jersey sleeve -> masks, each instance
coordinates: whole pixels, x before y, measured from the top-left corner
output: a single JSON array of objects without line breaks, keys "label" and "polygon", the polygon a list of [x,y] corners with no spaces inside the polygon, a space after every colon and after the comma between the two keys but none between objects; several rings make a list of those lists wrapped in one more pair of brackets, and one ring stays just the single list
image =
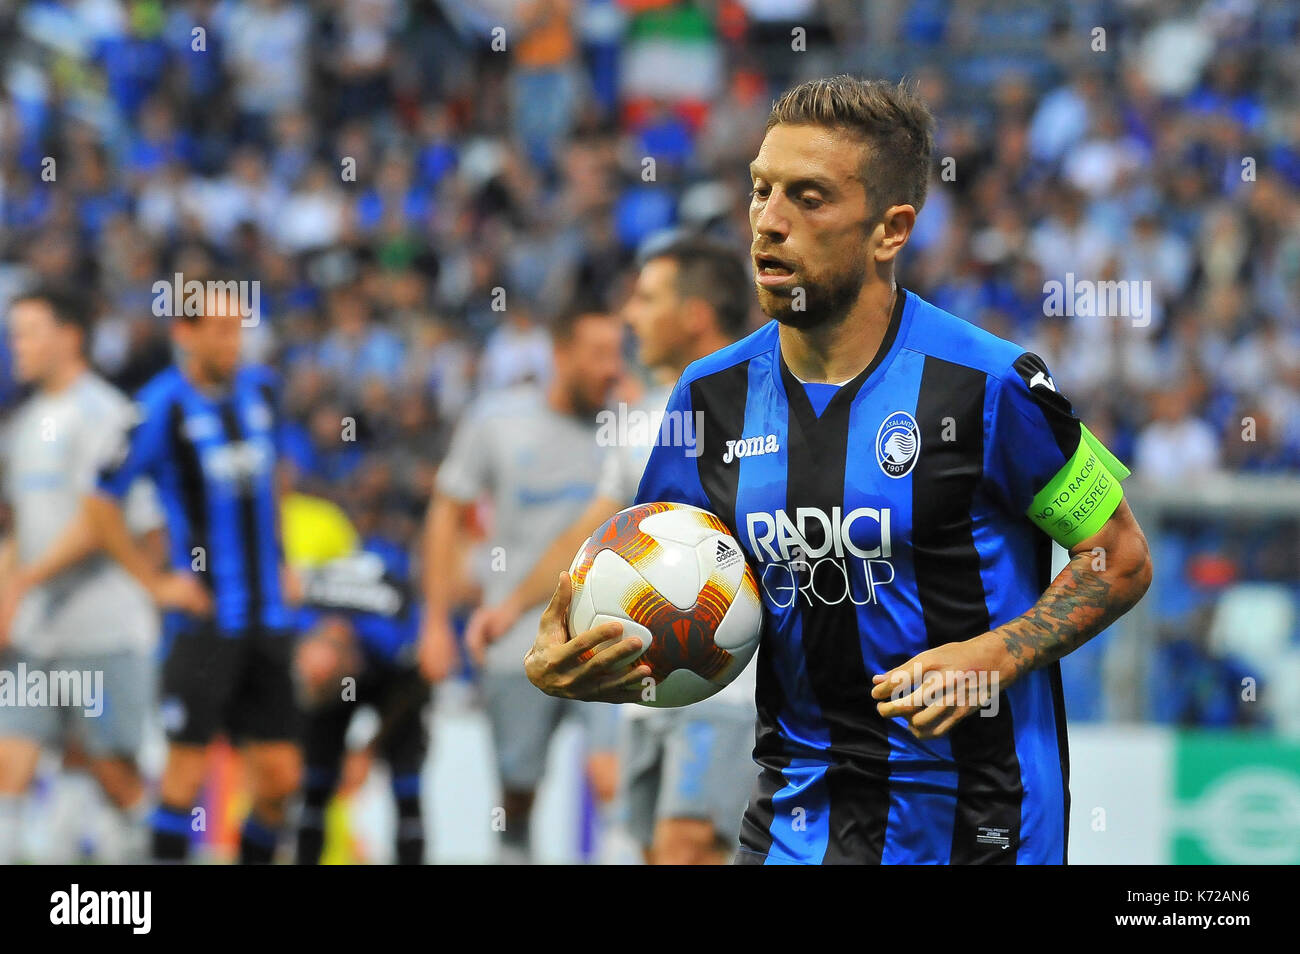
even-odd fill
[{"label": "jersey sleeve", "polygon": [[265,403],[271,415],[270,436],[276,460],[281,460],[285,457],[288,440],[286,431],[288,424],[288,416],[284,413],[283,400],[283,388],[280,376],[272,369],[263,365],[252,365],[244,369],[257,392]]},{"label": "jersey sleeve", "polygon": [[708,510],[712,508],[700,480],[697,462],[704,446],[702,433],[691,405],[689,385],[679,381],[669,398],[662,423],[640,481],[635,500],[637,504],[662,501],[684,503]]},{"label": "jersey sleeve", "polygon": [[84,418],[76,431],[75,460],[72,472],[79,493],[92,493],[103,470],[114,466],[125,457],[127,444],[137,420],[137,411],[126,399],[115,394],[112,400],[96,397],[93,401],[83,403],[79,409]]},{"label": "jersey sleeve", "polygon": [[1076,417],[1069,402],[1058,390],[1045,363],[1036,354],[1022,353],[991,391],[989,436],[985,447],[985,474],[994,495],[1011,512],[1024,515],[1052,539],[1069,548],[1097,532],[1115,512],[1123,498],[1122,482],[1130,473]]},{"label": "jersey sleeve", "polygon": [[121,500],[125,498],[136,479],[145,476],[158,478],[161,463],[166,459],[169,441],[167,430],[168,404],[164,401],[146,400],[137,402],[131,415],[129,429],[119,431],[119,437],[105,456],[98,473],[97,486],[99,491]]},{"label": "jersey sleeve", "polygon": [[448,451],[438,471],[437,488],[439,492],[459,501],[467,502],[475,500],[491,488],[491,473],[487,430],[491,425],[491,420],[477,407],[464,416],[453,434]]}]

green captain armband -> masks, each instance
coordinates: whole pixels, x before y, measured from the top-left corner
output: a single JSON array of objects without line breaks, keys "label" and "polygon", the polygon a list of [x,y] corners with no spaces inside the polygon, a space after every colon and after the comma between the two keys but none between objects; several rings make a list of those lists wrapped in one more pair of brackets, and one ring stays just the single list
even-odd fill
[{"label": "green captain armband", "polygon": [[1085,426],[1081,425],[1081,437],[1075,454],[1033,499],[1026,513],[1030,520],[1052,539],[1068,548],[1096,533],[1111,517],[1123,499],[1121,481],[1131,473]]}]

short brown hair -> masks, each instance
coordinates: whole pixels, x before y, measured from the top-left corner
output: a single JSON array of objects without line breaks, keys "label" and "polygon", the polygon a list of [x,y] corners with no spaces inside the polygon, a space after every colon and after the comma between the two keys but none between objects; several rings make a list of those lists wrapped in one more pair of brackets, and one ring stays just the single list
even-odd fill
[{"label": "short brown hair", "polygon": [[893,204],[910,204],[919,212],[926,198],[933,144],[934,118],[925,103],[901,81],[897,86],[881,80],[866,80],[844,74],[805,82],[787,91],[772,107],[764,132],[779,124],[823,126],[847,131],[860,137],[868,147],[861,176],[876,217]]},{"label": "short brown hair", "polygon": [[666,258],[676,264],[676,290],[679,298],[700,298],[714,310],[719,331],[730,339],[740,338],[745,333],[753,290],[752,280],[745,263],[735,249],[719,240],[701,235],[692,235],[678,238],[665,245],[652,247],[641,256],[639,264],[643,265],[654,259]]},{"label": "short brown hair", "polygon": [[41,283],[33,286],[11,299],[10,305],[28,301],[41,301],[50,309],[54,320],[59,325],[73,328],[81,333],[83,338],[83,346],[87,343],[94,324],[92,309],[86,295],[70,284],[48,283]]},{"label": "short brown hair", "polygon": [[564,347],[572,343],[579,325],[584,321],[591,319],[614,321],[615,316],[584,298],[571,303],[554,317],[550,324],[550,335],[554,345]]},{"label": "short brown hair", "polygon": [[45,303],[50,310],[56,325],[76,330],[80,336],[80,352],[84,358],[89,352],[94,325],[94,315],[91,302],[87,295],[73,285],[62,283],[39,283],[13,298],[10,303],[11,307],[19,302],[38,301]]}]

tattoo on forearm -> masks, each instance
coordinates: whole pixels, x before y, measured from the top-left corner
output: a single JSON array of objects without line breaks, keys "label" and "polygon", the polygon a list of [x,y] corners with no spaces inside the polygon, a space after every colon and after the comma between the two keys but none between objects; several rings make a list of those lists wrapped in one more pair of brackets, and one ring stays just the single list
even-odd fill
[{"label": "tattoo on forearm", "polygon": [[1017,663],[1017,674],[1047,665],[1073,651],[1128,610],[1137,600],[1124,585],[1116,587],[1112,581],[1091,568],[1092,554],[1084,553],[1074,557],[1055,579],[1037,603],[1024,614],[999,628],[1006,649]]}]

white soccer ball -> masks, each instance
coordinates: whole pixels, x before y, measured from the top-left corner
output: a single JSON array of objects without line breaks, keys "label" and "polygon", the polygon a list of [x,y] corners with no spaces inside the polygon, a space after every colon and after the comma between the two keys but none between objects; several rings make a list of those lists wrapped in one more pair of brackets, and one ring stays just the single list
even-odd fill
[{"label": "white soccer ball", "polygon": [[600,526],[580,548],[569,568],[574,587],[569,617],[571,637],[609,620],[622,621],[624,636],[639,636],[643,647],[636,661],[650,665],[653,683],[643,690],[641,704],[652,707],[680,707],[705,699],[731,683],[750,661],[760,641],[763,612],[756,579],[740,546],[719,518],[705,510],[679,503],[661,502],[637,505],[621,511]]}]

